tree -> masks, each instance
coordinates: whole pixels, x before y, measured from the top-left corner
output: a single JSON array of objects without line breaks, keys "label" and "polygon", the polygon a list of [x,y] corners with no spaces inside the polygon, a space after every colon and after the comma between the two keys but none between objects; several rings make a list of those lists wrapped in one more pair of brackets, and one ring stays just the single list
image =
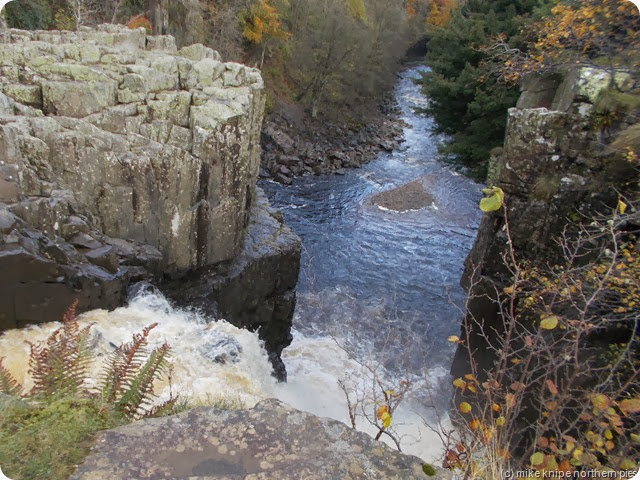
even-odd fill
[{"label": "tree", "polygon": [[291,36],[290,55],[287,61],[287,71],[295,84],[296,100],[302,102],[315,117],[320,111],[336,116],[341,106],[346,106],[352,110],[361,108],[363,98],[374,98],[393,84],[394,78],[393,74],[408,44],[408,24],[403,3],[399,1],[363,0],[291,0],[285,16]]},{"label": "tree", "polygon": [[288,40],[290,33],[284,30],[280,18],[280,14],[275,6],[273,5],[271,0],[256,0],[241,20],[243,37],[251,44],[261,46],[260,69],[263,66],[266,49],[269,43],[279,40],[284,41]]},{"label": "tree", "polygon": [[457,5],[457,0],[433,0],[430,6],[428,15],[426,20],[428,27],[444,27],[451,19],[451,12]]},{"label": "tree", "polygon": [[499,36],[487,51],[494,63],[501,65],[496,71],[505,83],[517,83],[525,75],[542,73],[582,65],[593,65],[636,69],[640,64],[640,19],[637,8],[629,2],[621,2],[617,0],[584,0],[580,1],[563,1],[552,8],[548,16],[530,25],[528,29],[528,36],[532,39],[523,50],[514,45],[510,45],[508,39]]},{"label": "tree", "polygon": [[481,48],[490,43],[499,34],[503,35],[516,45],[521,45],[523,40],[520,36],[520,30],[534,10],[542,3],[532,0],[522,0],[514,2],[499,0],[487,1],[471,0],[451,11],[451,19],[443,26],[433,26],[430,30],[427,59],[431,71],[422,76],[423,92],[429,97],[430,103],[427,110],[436,120],[438,132],[449,136],[440,150],[443,154],[468,166],[479,178],[483,178],[491,149],[502,144],[508,108],[515,105],[520,92],[514,86],[500,84],[483,62],[488,56]]}]

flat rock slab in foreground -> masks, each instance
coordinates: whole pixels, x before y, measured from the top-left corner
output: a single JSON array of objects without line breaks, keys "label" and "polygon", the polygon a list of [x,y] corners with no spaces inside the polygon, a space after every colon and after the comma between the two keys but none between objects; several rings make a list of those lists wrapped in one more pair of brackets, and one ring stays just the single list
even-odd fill
[{"label": "flat rock slab in foreground", "polygon": [[92,453],[71,478],[72,480],[163,479],[266,479],[289,480],[320,479],[324,480],[341,479],[409,480],[430,478],[423,473],[420,459],[397,452],[363,433],[352,430],[343,423],[292,409],[276,400],[265,400],[251,410],[227,411],[200,407],[175,416],[145,420],[101,433]]}]

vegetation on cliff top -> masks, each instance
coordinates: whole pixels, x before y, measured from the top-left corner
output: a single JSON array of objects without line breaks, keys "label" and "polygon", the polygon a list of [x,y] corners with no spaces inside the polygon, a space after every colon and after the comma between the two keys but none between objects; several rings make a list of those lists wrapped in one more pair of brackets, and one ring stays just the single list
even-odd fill
[{"label": "vegetation on cliff top", "polygon": [[461,162],[472,169],[478,178],[483,178],[491,150],[503,143],[508,108],[515,106],[519,94],[518,83],[525,75],[543,73],[583,65],[615,66],[632,70],[638,63],[640,20],[637,10],[630,2],[589,0],[573,1],[541,0],[526,0],[507,2],[500,0],[485,1],[467,0],[452,11],[450,19],[442,25],[430,28],[427,61],[432,70],[422,79],[424,93],[430,97],[429,113],[436,119],[438,131],[448,136],[441,150],[444,156]]},{"label": "vegetation on cliff top", "polygon": [[[327,0],[320,2],[313,0],[201,0],[199,4],[204,22],[203,42],[220,52],[224,60],[241,62],[261,67],[268,87],[273,96],[286,102],[300,103],[313,115],[324,114],[327,118],[358,121],[376,105],[380,96],[395,84],[395,73],[407,48],[424,33],[424,20],[427,13],[427,3],[422,0]],[[154,0],[56,0],[52,2],[37,0],[22,0],[6,6],[9,26],[30,29],[69,29],[81,24],[94,24],[108,22],[128,23],[136,14],[151,19],[152,9],[158,6]],[[136,25],[141,25],[139,16]]]},{"label": "vegetation on cliff top", "polygon": [[0,462],[6,474],[13,478],[27,479],[65,479],[72,473],[74,468],[89,451],[91,440],[97,431],[123,424],[138,418],[167,414],[175,411],[177,398],[173,396],[165,402],[154,403],[153,384],[157,378],[167,373],[169,367],[168,358],[170,351],[166,343],[150,351],[146,351],[147,337],[156,324],[150,325],[139,334],[134,334],[131,342],[115,348],[105,364],[98,387],[91,388],[88,383],[88,370],[91,359],[90,344],[90,325],[81,328],[75,317],[75,303],[65,314],[62,326],[51,334],[45,342],[30,345],[29,373],[33,381],[33,387],[22,395],[22,388],[0,361],[0,399],[2,406],[0,413]]}]

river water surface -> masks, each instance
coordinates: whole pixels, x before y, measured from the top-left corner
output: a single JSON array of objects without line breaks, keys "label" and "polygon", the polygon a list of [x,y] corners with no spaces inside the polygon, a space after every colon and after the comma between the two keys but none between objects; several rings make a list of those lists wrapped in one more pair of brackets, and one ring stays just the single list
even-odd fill
[{"label": "river water surface", "polygon": [[[404,450],[433,462],[440,453],[439,442],[422,418],[433,425],[436,420],[434,406],[444,413],[450,394],[448,372],[454,349],[445,339],[459,330],[463,292],[459,285],[464,259],[472,244],[480,215],[477,205],[480,186],[435,162],[437,138],[431,135],[432,119],[412,112],[426,103],[411,79],[417,76],[419,67],[403,71],[395,92],[407,125],[403,147],[391,154],[382,154],[362,168],[348,171],[345,176],[329,175],[298,178],[288,187],[266,181],[261,183],[274,205],[282,210],[287,224],[302,238],[304,251],[294,323],[294,342],[283,354],[288,371],[288,384],[277,384],[270,375],[270,363],[255,334],[237,329],[223,321],[213,323],[195,313],[175,309],[160,294],[148,294],[133,299],[128,306],[109,312],[99,310],[83,314],[82,322],[95,322],[95,347],[100,361],[114,348],[149,323],[158,322],[149,339],[152,347],[166,341],[173,347],[174,368],[171,391],[206,402],[210,396],[236,399],[249,406],[262,399],[274,396],[297,408],[349,422],[347,401],[339,380],[361,412],[372,416],[384,388],[398,389],[402,380],[413,387],[391,420]],[[44,338],[59,325],[54,323],[7,332],[0,337],[0,357],[28,388],[29,380],[24,373],[28,352],[25,340],[35,341]],[[419,178],[434,201],[419,210],[400,213],[379,208],[369,200],[372,195]],[[357,427],[375,435],[376,430],[360,415]],[[160,397],[168,397],[170,389],[166,382],[159,385]]]}]

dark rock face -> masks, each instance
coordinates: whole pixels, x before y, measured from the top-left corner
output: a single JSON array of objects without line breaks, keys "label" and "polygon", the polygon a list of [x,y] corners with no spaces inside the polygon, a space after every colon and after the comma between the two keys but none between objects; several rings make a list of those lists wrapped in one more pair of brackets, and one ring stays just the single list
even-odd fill
[{"label": "dark rock face", "polygon": [[[152,280],[158,275],[162,257],[158,250],[149,246],[123,240],[113,240],[85,224],[87,232],[76,233],[67,241],[62,237],[48,234],[31,226],[12,212],[20,210],[20,203],[9,207],[0,203],[0,221],[5,220],[5,226],[0,244],[0,270],[7,273],[0,277],[0,331],[59,319],[74,299],[79,299],[78,310],[83,311],[96,308],[114,309],[122,304],[126,288],[130,281]],[[68,204],[60,209],[58,218],[62,219],[74,209]],[[68,218],[80,218],[71,214]]]},{"label": "dark rock face", "polygon": [[[400,453],[373,439],[366,434],[349,428],[343,423],[295,410],[276,400],[265,400],[249,410],[225,411],[208,408],[197,408],[175,416],[145,420],[100,433],[92,453],[71,477],[72,480],[90,480],[108,478],[113,480],[178,478],[240,480],[276,479],[281,480],[383,479],[388,480],[425,480],[420,458]],[[437,469],[435,479],[451,479],[451,473]]]},{"label": "dark rock face", "polygon": [[[569,72],[560,83],[557,78],[529,82],[537,90],[524,93],[519,104],[529,108],[510,108],[504,148],[497,151],[490,165],[488,184],[500,186],[504,190],[509,212],[509,223],[514,249],[518,258],[543,267],[560,263],[563,257],[562,249],[556,241],[566,227],[571,228],[570,218],[589,218],[596,213],[616,206],[619,190],[634,176],[633,168],[619,151],[606,146],[615,142],[619,132],[630,127],[623,122],[605,133],[595,128],[589,115],[599,92],[609,85],[609,73],[603,70],[582,69],[576,72]],[[466,261],[462,283],[470,292],[469,315],[497,333],[502,327],[494,292],[510,284],[510,274],[501,257],[508,249],[502,211],[484,214],[475,244]],[[492,361],[487,350],[486,340],[472,336],[471,350],[481,352],[475,360],[482,366],[490,366]],[[455,377],[468,373],[466,349],[459,347],[452,370]],[[619,84],[629,80],[626,74],[616,74]],[[549,92],[550,85],[556,85],[555,95]],[[552,104],[554,111],[540,106]]]},{"label": "dark rock face", "polygon": [[162,289],[181,306],[193,306],[212,316],[225,319],[236,326],[258,332],[260,337],[264,341],[278,379],[286,381],[286,370],[280,358],[283,349],[291,343],[291,323],[296,300],[295,289],[299,272],[301,244],[299,238],[284,225],[280,213],[269,206],[268,202],[261,190],[257,188],[257,196],[255,204],[251,211],[248,231],[240,254],[230,262],[192,272],[185,277],[165,283]]}]

